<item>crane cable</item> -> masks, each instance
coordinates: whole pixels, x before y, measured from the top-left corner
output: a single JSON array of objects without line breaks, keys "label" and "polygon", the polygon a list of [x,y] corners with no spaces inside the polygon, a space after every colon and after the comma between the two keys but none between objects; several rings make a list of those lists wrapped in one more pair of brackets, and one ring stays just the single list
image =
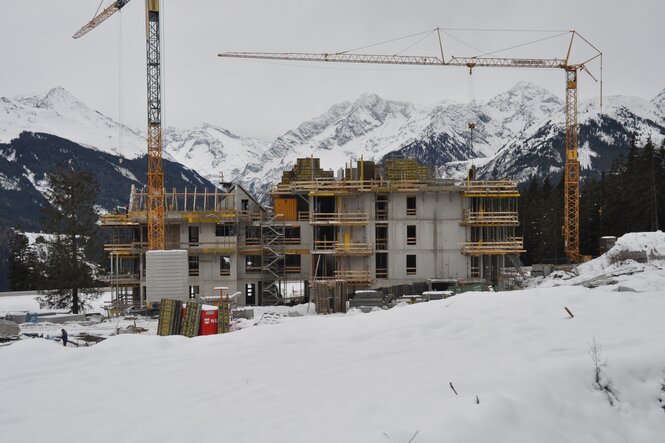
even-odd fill
[{"label": "crane cable", "polygon": [[405,39],[432,33],[434,31],[432,30],[425,31],[400,37],[387,40],[352,49],[347,50],[338,52],[334,54],[345,54],[350,52],[352,53],[356,51],[373,47]]},{"label": "crane cable", "polygon": [[96,11],[93,15],[93,20],[94,18],[95,17],[96,17],[98,13],[101,8],[102,4],[103,4],[104,0],[101,0],[99,5]]},{"label": "crane cable", "polygon": [[554,35],[538,39],[528,42],[501,49],[495,51],[487,52],[474,57],[477,57],[475,58],[484,57],[489,55],[493,55],[510,50],[537,43],[569,34],[572,31],[567,31]]},{"label": "crane cable", "polygon": [[[165,52],[166,41],[165,37],[167,33],[165,31],[165,5],[166,1],[162,1],[160,6],[159,17],[160,22],[159,26],[160,40],[160,88],[161,114],[160,123],[163,132],[165,127],[166,109],[167,109],[166,102],[166,50]],[[162,149],[165,150],[165,146],[163,146],[163,134],[162,136]]]},{"label": "crane cable", "polygon": [[124,125],[123,106],[123,71],[122,36],[122,10],[118,10],[118,15],[118,116],[119,120],[118,131],[118,148],[119,154],[123,152],[123,129]]},{"label": "crane cable", "polygon": [[412,48],[431,36],[435,31],[436,33],[436,29],[433,29],[435,30],[430,31],[422,37],[410,45],[398,52],[392,55],[396,56],[399,55],[408,50]]}]

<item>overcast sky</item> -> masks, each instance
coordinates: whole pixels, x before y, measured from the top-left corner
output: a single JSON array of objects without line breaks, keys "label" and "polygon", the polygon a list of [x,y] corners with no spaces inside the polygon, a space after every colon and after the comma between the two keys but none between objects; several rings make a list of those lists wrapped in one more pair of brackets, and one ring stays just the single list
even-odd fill
[{"label": "overcast sky", "polygon": [[[374,92],[385,98],[430,105],[445,99],[464,101],[490,98],[524,79],[545,87],[561,97],[564,92],[564,74],[558,70],[476,69],[470,79],[467,69],[285,62],[265,62],[217,58],[222,51],[279,51],[332,52],[351,49],[436,28],[485,28],[551,30],[576,30],[604,52],[604,93],[652,97],[665,88],[665,1],[661,0],[461,0],[162,0],[164,39],[165,124],[187,129],[204,122],[220,125],[240,135],[270,139],[325,111],[334,103],[357,98],[362,92]],[[0,96],[13,96],[63,86],[89,106],[138,129],[146,126],[145,17],[143,0],[133,0],[118,14],[78,41],[70,36],[94,15],[100,0],[0,0]],[[558,34],[456,31],[450,30],[443,35],[446,55],[475,55]],[[497,55],[523,57],[564,57],[568,45],[565,35]],[[362,52],[392,54],[403,50],[420,40],[416,37],[367,49]],[[438,55],[438,42],[431,36],[403,53],[408,54]],[[585,74],[579,86],[581,97],[598,96],[598,86]],[[580,59],[591,53],[580,44],[577,55]]]}]

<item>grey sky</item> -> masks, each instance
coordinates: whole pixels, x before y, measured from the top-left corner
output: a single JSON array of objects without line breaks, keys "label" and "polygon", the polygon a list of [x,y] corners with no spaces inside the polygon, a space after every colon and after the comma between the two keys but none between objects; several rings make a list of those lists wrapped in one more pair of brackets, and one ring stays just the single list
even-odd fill
[{"label": "grey sky", "polygon": [[[353,100],[363,92],[374,92],[383,97],[430,105],[444,99],[462,100],[490,98],[521,80],[531,81],[563,96],[564,74],[558,70],[475,69],[472,79],[464,68],[393,67],[377,65],[307,64],[221,59],[216,54],[225,51],[281,51],[330,52],[349,49],[442,26],[446,28],[576,29],[604,52],[604,93],[652,97],[665,88],[665,2],[661,0],[604,1],[564,0],[469,0],[463,1],[413,0],[162,0],[165,49],[165,124],[186,128],[205,122],[221,125],[240,135],[271,139],[342,100]],[[119,118],[119,40],[122,39],[122,122],[141,129],[145,124],[145,25],[144,0],[134,0],[123,10],[121,19],[114,17],[78,41],[70,36],[92,17],[100,0],[0,0],[0,95],[9,96],[63,86],[88,105],[115,118]],[[553,34],[522,34],[449,31],[452,36],[487,52]],[[559,57],[565,56],[566,40],[561,38],[501,55]],[[446,55],[477,55],[476,51],[445,35]],[[406,53],[437,55],[436,41],[430,38]],[[399,51],[418,39],[367,49],[363,52],[389,53]],[[597,96],[599,88],[586,75],[580,85],[580,97]]]}]

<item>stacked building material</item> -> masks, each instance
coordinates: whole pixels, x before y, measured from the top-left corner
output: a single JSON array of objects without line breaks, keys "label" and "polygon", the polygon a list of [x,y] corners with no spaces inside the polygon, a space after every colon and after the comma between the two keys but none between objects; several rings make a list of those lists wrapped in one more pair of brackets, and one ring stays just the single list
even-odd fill
[{"label": "stacked building material", "polygon": [[179,334],[182,320],[182,303],[180,300],[166,299],[162,299],[160,303],[160,310],[157,331],[157,335],[163,336]]},{"label": "stacked building material", "polygon": [[223,300],[220,303],[218,311],[218,333],[221,334],[225,333],[230,332],[231,322],[231,310],[229,302]]},{"label": "stacked building material", "polygon": [[349,302],[349,307],[362,308],[370,308],[377,307],[384,308],[388,306],[386,298],[380,291],[372,290],[359,290],[361,291],[356,291],[353,297]]},{"label": "stacked building material", "polygon": [[319,178],[334,179],[334,172],[330,170],[324,170],[320,168],[320,158],[298,158],[295,165],[292,170],[283,171],[282,182],[285,184],[297,181],[312,181]]},{"label": "stacked building material", "polygon": [[180,334],[184,336],[191,337],[197,336],[199,333],[201,314],[202,305],[199,303],[187,302],[184,312]]},{"label": "stacked building material", "polygon": [[412,180],[428,180],[430,177],[427,166],[419,164],[417,160],[413,159],[388,159],[385,164],[386,178],[391,181]]}]

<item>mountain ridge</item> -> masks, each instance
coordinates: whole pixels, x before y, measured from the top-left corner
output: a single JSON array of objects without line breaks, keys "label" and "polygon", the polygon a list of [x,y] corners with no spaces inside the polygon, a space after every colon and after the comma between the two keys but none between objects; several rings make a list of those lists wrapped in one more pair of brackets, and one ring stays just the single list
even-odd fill
[{"label": "mountain ridge", "polygon": [[[387,155],[411,155],[437,169],[440,176],[462,178],[471,164],[477,165],[480,178],[508,178],[522,181],[533,175],[555,174],[561,171],[565,128],[564,100],[533,82],[519,82],[488,100],[463,103],[443,100],[432,107],[385,99],[373,93],[364,93],[355,100],[334,104],[322,113],[269,141],[239,136],[221,126],[207,123],[186,130],[164,127],[164,156],[195,170],[210,180],[238,181],[256,194],[263,195],[299,157],[319,156],[323,167],[336,170],[352,159],[362,158],[379,161]],[[10,135],[22,130],[50,133],[89,147],[130,158],[143,155],[146,141],[142,135],[87,107],[63,88],[55,87],[44,95],[30,95],[0,99],[0,142],[7,142]],[[579,100],[580,159],[583,172],[606,167],[614,157],[625,150],[630,138],[637,136],[640,144],[650,137],[658,144],[665,136],[665,89],[651,99],[623,96],[605,96],[602,110],[597,99]],[[123,137],[124,148],[119,146],[119,133]],[[476,127],[471,131],[468,123],[473,123]]]}]

